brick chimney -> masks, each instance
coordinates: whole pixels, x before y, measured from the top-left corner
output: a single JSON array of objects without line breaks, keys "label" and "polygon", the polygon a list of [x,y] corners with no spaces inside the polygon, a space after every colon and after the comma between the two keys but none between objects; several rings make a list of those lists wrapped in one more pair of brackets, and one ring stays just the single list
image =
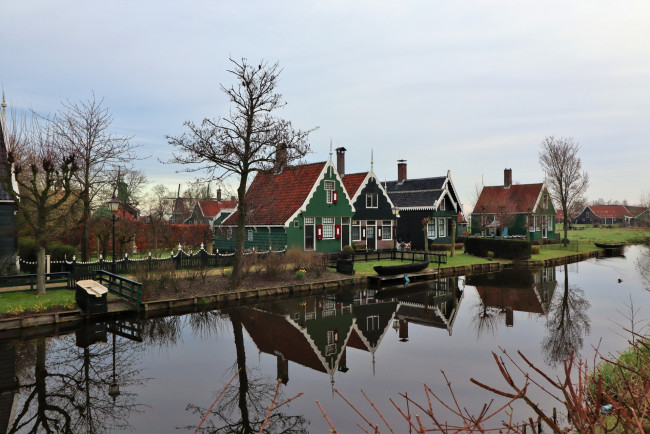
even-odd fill
[{"label": "brick chimney", "polygon": [[218,202],[221,202],[222,198],[221,194],[221,190],[219,187],[217,190],[217,198],[216,198]]},{"label": "brick chimney", "polygon": [[342,178],[345,174],[345,154],[346,148],[342,147],[338,147],[340,148],[336,148],[337,158],[337,171],[338,173]]},{"label": "brick chimney", "polygon": [[398,160],[398,182],[400,183],[406,180],[407,176],[407,167],[406,160]]},{"label": "brick chimney", "polygon": [[512,184],[512,169],[504,169],[504,189],[505,189],[509,188]]},{"label": "brick chimney", "polygon": [[276,149],[275,161],[274,166],[274,171],[277,175],[282,172],[287,163],[287,148],[285,143],[282,142],[277,144]]}]

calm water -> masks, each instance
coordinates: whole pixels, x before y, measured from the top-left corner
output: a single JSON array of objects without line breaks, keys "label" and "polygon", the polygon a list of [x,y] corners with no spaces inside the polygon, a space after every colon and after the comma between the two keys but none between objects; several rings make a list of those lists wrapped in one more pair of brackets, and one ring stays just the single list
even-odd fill
[{"label": "calm water", "polygon": [[[589,260],[581,263],[535,271],[513,271],[456,278],[379,293],[371,289],[320,297],[306,297],[236,309],[148,319],[140,323],[115,322],[92,325],[67,335],[22,342],[0,340],[0,431],[21,432],[69,429],[73,432],[136,432],[141,433],[192,432],[231,377],[237,377],[203,423],[208,432],[257,432],[273,395],[278,377],[283,381],[280,391],[282,401],[303,392],[301,397],[273,412],[272,432],[328,432],[328,427],[316,403],[317,399],[340,432],[361,432],[355,425],[360,419],[333,389],[337,389],[383,429],[383,425],[364,398],[361,389],[374,401],[398,432],[408,429],[388,400],[392,398],[404,407],[403,392],[424,403],[424,383],[446,400],[449,396],[441,370],[446,374],[461,405],[474,412],[494,396],[469,383],[470,376],[499,388],[504,386],[491,354],[501,346],[514,355],[518,349],[539,366],[556,369],[560,360],[574,349],[591,362],[596,344],[604,354],[625,349],[627,340],[621,326],[630,327],[630,301],[638,310],[636,319],[648,321],[650,293],[646,290],[636,261],[647,260],[641,247],[629,247],[623,257]],[[537,399],[549,408],[555,404],[539,393]]]}]

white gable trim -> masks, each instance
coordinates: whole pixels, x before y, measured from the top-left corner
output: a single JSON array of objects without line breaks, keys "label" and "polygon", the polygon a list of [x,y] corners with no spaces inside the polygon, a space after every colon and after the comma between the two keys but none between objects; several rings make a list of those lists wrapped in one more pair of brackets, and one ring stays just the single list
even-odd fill
[{"label": "white gable trim", "polygon": [[389,196],[383,185],[377,178],[373,170],[367,172],[366,176],[360,185],[355,194],[351,199],[351,204],[354,204],[359,197],[362,191],[367,185],[371,179],[375,180],[383,194],[386,198],[392,210],[396,208]]}]

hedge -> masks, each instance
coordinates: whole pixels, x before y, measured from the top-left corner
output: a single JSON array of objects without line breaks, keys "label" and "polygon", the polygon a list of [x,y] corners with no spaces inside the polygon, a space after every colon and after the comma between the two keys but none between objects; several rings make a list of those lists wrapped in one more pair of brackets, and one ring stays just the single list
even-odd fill
[{"label": "hedge", "polygon": [[531,258],[531,242],[524,240],[498,239],[488,238],[469,238],[465,240],[465,252],[472,255],[482,257],[487,257],[489,251],[493,252],[496,258],[516,260],[526,260]]}]

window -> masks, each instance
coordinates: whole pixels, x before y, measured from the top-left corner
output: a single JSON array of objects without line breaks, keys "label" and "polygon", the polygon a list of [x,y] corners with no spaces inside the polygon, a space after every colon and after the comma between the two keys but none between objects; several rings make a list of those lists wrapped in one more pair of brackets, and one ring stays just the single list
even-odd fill
[{"label": "window", "polygon": [[355,241],[360,241],[361,239],[361,229],[360,222],[358,221],[353,221],[352,224],[352,240]]},{"label": "window", "polygon": [[323,231],[323,238],[326,239],[333,239],[334,237],[334,217],[323,217],[322,221]]},{"label": "window", "polygon": [[436,230],[435,219],[433,219],[428,223],[427,228],[427,237],[430,238],[436,238]]},{"label": "window", "polygon": [[446,198],[442,198],[441,202],[440,203],[439,209],[444,211],[446,206],[445,199]]},{"label": "window", "polygon": [[378,208],[378,194],[366,194],[366,208]]},{"label": "window", "polygon": [[544,192],[542,200],[541,207],[543,209],[547,209],[548,207],[548,202],[549,200],[548,193]]},{"label": "window", "polygon": [[382,239],[385,240],[391,240],[392,238],[392,221],[388,220],[389,221],[383,221],[382,224]]},{"label": "window", "polygon": [[335,182],[333,181],[324,181],[324,188],[326,192],[326,203],[332,203],[333,201],[333,192],[335,188]]},{"label": "window", "polygon": [[248,241],[253,241],[254,237],[253,230],[248,230]]},{"label": "window", "polygon": [[316,222],[315,221],[314,217],[305,217],[305,219],[304,220],[306,225],[312,225]]},{"label": "window", "polygon": [[297,227],[295,228],[299,227],[299,222],[298,220],[294,220],[294,227]]},{"label": "window", "polygon": [[553,229],[553,222],[554,218],[550,216],[547,216],[547,230],[552,231]]},{"label": "window", "polygon": [[232,239],[233,231],[234,230],[230,227],[228,227],[226,233],[226,237],[228,240]]},{"label": "window", "polygon": [[379,315],[372,315],[367,317],[367,324],[366,326],[368,331],[377,330],[379,329]]},{"label": "window", "polygon": [[443,218],[439,218],[438,221],[438,236],[441,237],[446,237],[446,219]]}]

